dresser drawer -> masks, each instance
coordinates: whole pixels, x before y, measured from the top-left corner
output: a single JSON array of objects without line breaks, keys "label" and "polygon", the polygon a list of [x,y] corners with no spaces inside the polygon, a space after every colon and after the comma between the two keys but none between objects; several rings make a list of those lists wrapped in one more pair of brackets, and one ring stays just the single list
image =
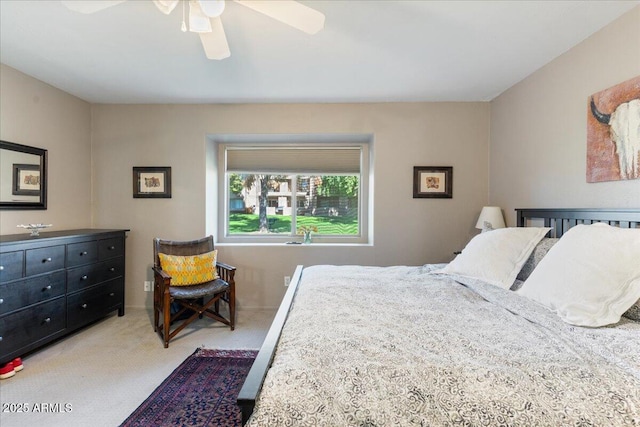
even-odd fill
[{"label": "dresser drawer", "polygon": [[29,279],[20,280],[0,285],[0,316],[15,310],[60,296],[66,294],[66,277],[64,271],[57,271],[57,272]]},{"label": "dresser drawer", "polygon": [[84,242],[71,244],[67,245],[67,266],[70,267],[78,266],[95,262],[98,260],[98,243],[94,240],[89,242]]},{"label": "dresser drawer", "polygon": [[108,280],[123,276],[124,272],[124,258],[115,258],[110,260],[67,270],[67,291],[70,293],[78,291]]},{"label": "dresser drawer", "polygon": [[67,317],[69,328],[76,328],[103,317],[123,304],[124,296],[124,278],[118,278],[105,283],[67,297]]},{"label": "dresser drawer", "polygon": [[33,306],[29,308],[15,312],[6,316],[0,317],[0,354],[8,354],[19,350],[51,335],[59,332],[65,329],[66,324],[65,317],[65,297],[60,297],[54,300]]},{"label": "dresser drawer", "polygon": [[93,286],[99,282],[99,278],[100,264],[93,264],[67,270],[67,289],[69,293]]},{"label": "dresser drawer", "polygon": [[10,252],[0,253],[0,282],[4,282],[8,281],[22,277],[24,255],[24,251],[16,251]]},{"label": "dresser drawer", "polygon": [[26,250],[26,276],[30,276],[65,268],[65,245],[60,245],[58,246],[46,247]]},{"label": "dresser drawer", "polygon": [[101,267],[99,274],[100,281],[105,281],[116,278],[124,276],[124,272],[125,264],[124,257],[121,257],[108,260],[104,262],[100,263]]},{"label": "dresser drawer", "polygon": [[105,260],[111,258],[123,256],[125,251],[124,238],[120,237],[115,238],[103,239],[98,241],[98,251],[100,260]]}]

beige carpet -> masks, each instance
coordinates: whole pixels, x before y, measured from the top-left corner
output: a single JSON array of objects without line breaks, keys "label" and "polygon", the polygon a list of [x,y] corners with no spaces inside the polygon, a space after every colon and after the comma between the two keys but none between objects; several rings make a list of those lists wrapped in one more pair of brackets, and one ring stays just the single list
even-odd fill
[{"label": "beige carpet", "polygon": [[[24,369],[12,378],[0,381],[0,400],[3,410],[0,414],[0,427],[48,426],[81,427],[117,427],[172,371],[198,347],[229,349],[259,349],[275,313],[274,311],[240,311],[237,317],[237,324],[233,333],[227,326],[205,319],[194,322],[170,342],[169,348],[165,350],[158,335],[152,331],[152,312],[142,309],[128,309],[124,317],[118,317],[114,314],[83,330],[23,358]],[[8,408],[28,410],[28,412],[5,412]]]}]

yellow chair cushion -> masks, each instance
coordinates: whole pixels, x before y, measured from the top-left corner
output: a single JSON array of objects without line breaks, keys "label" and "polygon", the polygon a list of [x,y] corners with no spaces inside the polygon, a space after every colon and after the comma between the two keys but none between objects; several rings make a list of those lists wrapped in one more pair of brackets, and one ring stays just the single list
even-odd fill
[{"label": "yellow chair cushion", "polygon": [[185,256],[169,255],[161,253],[158,254],[160,261],[162,270],[171,276],[171,286],[185,286],[203,283],[214,280],[218,278],[216,266],[217,250],[198,255],[190,256]]}]

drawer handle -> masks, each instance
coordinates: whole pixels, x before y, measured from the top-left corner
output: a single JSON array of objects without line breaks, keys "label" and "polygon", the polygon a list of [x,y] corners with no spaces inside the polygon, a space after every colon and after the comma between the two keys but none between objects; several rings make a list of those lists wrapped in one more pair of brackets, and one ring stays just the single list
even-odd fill
[{"label": "drawer handle", "polygon": [[0,298],[0,303],[1,305],[4,301],[4,299]]},{"label": "drawer handle", "polygon": [[110,246],[109,245],[108,250],[115,250],[115,246]]},{"label": "drawer handle", "polygon": [[45,287],[41,290],[44,292],[52,289],[52,287],[53,286],[49,285]]},{"label": "drawer handle", "polygon": [[88,279],[88,276],[87,275],[83,275],[80,279],[80,280],[84,280],[83,281]]},{"label": "drawer handle", "polygon": [[43,258],[42,263],[52,262],[52,258],[50,257],[44,259]]},{"label": "drawer handle", "polygon": [[4,270],[4,266],[0,265],[0,271]]},{"label": "drawer handle", "polygon": [[110,297],[114,297],[115,296],[115,292],[114,294],[113,292],[109,294]]},{"label": "drawer handle", "polygon": [[88,252],[86,251],[84,251],[79,254],[80,256],[84,256],[88,254]]},{"label": "drawer handle", "polygon": [[48,317],[44,319],[43,324],[47,324],[51,322],[51,318],[49,317]]},{"label": "drawer handle", "polygon": [[109,267],[109,272],[114,272],[115,271],[115,267],[111,267],[110,269]]},{"label": "drawer handle", "polygon": [[85,303],[83,303],[81,306],[82,309],[85,309],[89,306]]},{"label": "drawer handle", "polygon": [[0,336],[0,343],[3,339],[2,336]]}]

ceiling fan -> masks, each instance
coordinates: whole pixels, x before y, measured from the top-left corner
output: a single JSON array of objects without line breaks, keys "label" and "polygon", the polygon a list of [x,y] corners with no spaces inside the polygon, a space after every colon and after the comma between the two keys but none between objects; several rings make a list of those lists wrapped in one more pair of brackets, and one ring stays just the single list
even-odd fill
[{"label": "ceiling fan", "polygon": [[[182,24],[182,31],[198,32],[207,58],[218,60],[224,59],[230,56],[230,51],[221,19],[225,6],[225,0],[152,0],[159,10],[168,15],[182,2],[183,19]],[[309,34],[314,34],[320,31],[324,26],[325,18],[323,14],[294,0],[279,0],[275,1],[259,0],[232,0],[238,3]],[[127,0],[63,0],[62,3],[70,10],[86,14],[94,13],[121,3]],[[187,1],[189,5],[188,27],[185,19],[185,10]]]}]

